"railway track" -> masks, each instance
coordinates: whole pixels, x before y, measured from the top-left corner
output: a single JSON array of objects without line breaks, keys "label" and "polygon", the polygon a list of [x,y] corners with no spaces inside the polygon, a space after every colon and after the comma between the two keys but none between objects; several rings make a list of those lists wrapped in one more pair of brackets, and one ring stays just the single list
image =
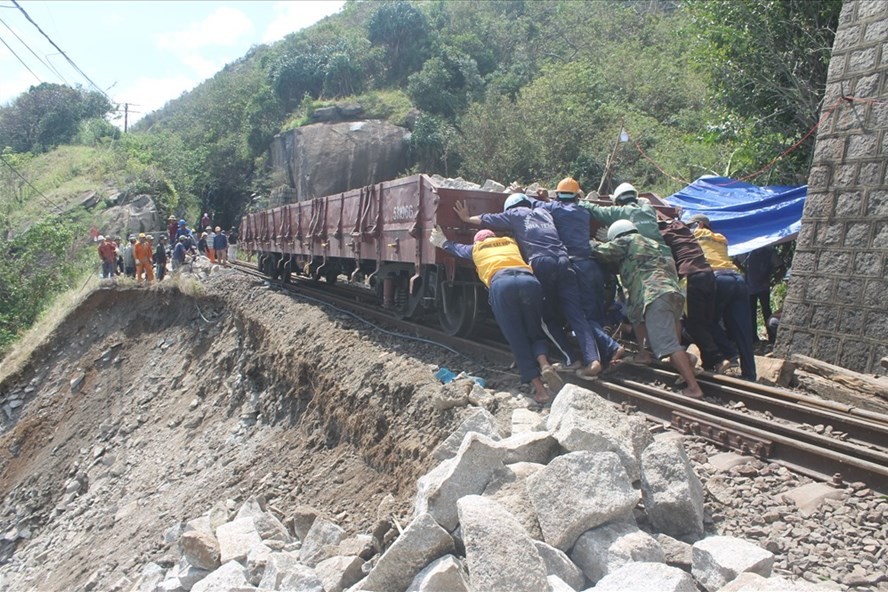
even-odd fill
[{"label": "railway track", "polygon": [[[747,455],[784,465],[797,472],[840,486],[844,482],[862,481],[879,493],[888,494],[888,416],[851,406],[724,376],[705,373],[698,378],[705,395],[703,400],[691,400],[665,387],[675,383],[679,375],[662,365],[644,367],[625,364],[603,374],[594,382],[581,381],[567,374],[566,380],[591,389],[611,401],[638,411],[651,421]],[[304,297],[345,310],[352,314],[414,334],[476,359],[487,359],[491,364],[508,366],[513,360],[506,345],[494,339],[467,339],[449,336],[438,329],[397,318],[393,313],[370,303],[373,293],[368,290],[366,299],[359,291],[335,285],[328,285],[306,278],[298,278],[291,284],[275,283],[282,288],[292,290]],[[267,277],[248,265],[237,263],[234,267],[240,271],[267,281]]]}]

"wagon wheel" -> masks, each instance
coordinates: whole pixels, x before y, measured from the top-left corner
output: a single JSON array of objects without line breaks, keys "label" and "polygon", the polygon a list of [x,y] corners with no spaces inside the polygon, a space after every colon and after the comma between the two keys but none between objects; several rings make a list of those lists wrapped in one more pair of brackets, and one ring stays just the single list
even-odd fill
[{"label": "wagon wheel", "polygon": [[478,310],[478,294],[475,286],[465,285],[449,286],[441,283],[440,287],[441,304],[438,311],[439,323],[444,332],[452,336],[469,336],[474,331]]}]

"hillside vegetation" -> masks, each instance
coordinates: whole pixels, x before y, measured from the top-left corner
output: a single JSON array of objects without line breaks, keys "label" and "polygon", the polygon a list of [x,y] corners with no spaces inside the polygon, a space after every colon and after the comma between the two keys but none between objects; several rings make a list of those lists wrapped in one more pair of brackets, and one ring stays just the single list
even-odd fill
[{"label": "hillside vegetation", "polygon": [[[84,192],[108,187],[157,194],[163,212],[194,218],[202,210],[214,209],[223,225],[235,222],[252,195],[268,193],[272,180],[267,165],[268,146],[275,133],[307,123],[313,109],[335,102],[361,102],[368,116],[405,124],[411,118],[415,170],[471,179],[550,183],[570,174],[587,190],[597,189],[611,155],[615,153],[610,186],[623,181],[666,195],[704,173],[741,177],[755,173],[808,132],[818,119],[833,38],[842,0],[672,0],[539,2],[517,0],[396,2],[348,2],[341,12],[271,45],[257,46],[191,91],[141,120],[124,136],[103,119],[112,106],[92,92],[42,84],[0,108],[0,148],[6,166],[0,165],[0,222],[5,232],[4,257],[27,252],[24,228],[51,228],[64,236],[83,237],[95,216],[76,207]],[[26,325],[8,321],[25,302],[21,284],[44,265],[27,264],[0,277],[0,348]],[[760,184],[804,184],[813,145],[811,139],[751,181]],[[630,141],[615,145],[623,123]],[[58,285],[40,291],[47,298]],[[79,260],[69,253],[64,262]]]}]

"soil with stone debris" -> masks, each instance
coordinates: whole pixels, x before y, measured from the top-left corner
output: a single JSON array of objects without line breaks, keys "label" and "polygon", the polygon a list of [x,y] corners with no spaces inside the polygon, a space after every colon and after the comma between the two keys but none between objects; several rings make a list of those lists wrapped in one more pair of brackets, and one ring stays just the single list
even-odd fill
[{"label": "soil with stone debris", "polygon": [[[130,590],[119,582],[135,582],[149,561],[166,568],[178,561],[177,526],[223,503],[232,512],[252,496],[261,496],[276,515],[288,517],[301,505],[313,506],[351,534],[370,532],[380,517],[393,517],[405,526],[410,520],[418,479],[439,463],[431,451],[459,425],[468,406],[483,405],[508,427],[512,410],[528,406],[513,376],[496,372],[433,346],[382,334],[337,312],[307,303],[229,269],[214,272],[187,295],[172,287],[99,289],[55,331],[23,370],[0,385],[0,495],[0,590]],[[684,444],[706,489],[706,534],[728,534],[754,541],[776,554],[775,573],[814,581],[833,580],[837,589],[888,590],[885,516],[888,502],[857,483],[807,516],[781,497],[804,480],[783,468],[754,461],[720,472],[707,462],[719,450],[685,437]],[[487,377],[489,392],[467,397],[439,385],[432,375],[439,365]]]}]

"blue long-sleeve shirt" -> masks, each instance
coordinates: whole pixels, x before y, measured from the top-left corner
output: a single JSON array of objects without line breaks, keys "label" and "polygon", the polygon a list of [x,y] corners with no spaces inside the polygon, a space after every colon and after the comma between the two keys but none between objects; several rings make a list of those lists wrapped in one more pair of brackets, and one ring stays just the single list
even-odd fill
[{"label": "blue long-sleeve shirt", "polygon": [[525,207],[517,207],[501,213],[488,213],[480,215],[482,227],[495,230],[511,232],[520,248],[524,259],[532,265],[534,260],[539,257],[568,257],[568,252],[560,238],[551,213],[543,208],[533,209]]},{"label": "blue long-sleeve shirt", "polygon": [[575,202],[569,201],[550,201],[546,202],[537,200],[533,202],[534,208],[547,210],[551,213],[558,234],[571,258],[592,258],[593,252],[590,243],[590,226],[591,216],[590,212]]}]

